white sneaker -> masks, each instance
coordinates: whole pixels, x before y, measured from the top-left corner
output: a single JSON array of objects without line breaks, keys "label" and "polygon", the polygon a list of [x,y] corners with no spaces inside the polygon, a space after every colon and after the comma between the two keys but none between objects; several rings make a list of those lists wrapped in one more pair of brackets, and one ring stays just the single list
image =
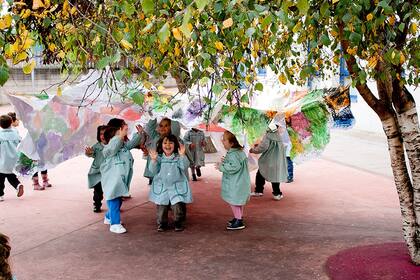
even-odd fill
[{"label": "white sneaker", "polygon": [[4,196],[0,196],[0,202],[4,201]]},{"label": "white sneaker", "polygon": [[121,234],[127,232],[127,230],[120,224],[115,224],[110,226],[110,231],[114,233]]},{"label": "white sneaker", "polygon": [[110,225],[111,224],[111,220],[105,217],[104,220],[103,224],[104,223],[106,225]]},{"label": "white sneaker", "polygon": [[285,196],[281,195],[273,195],[273,199],[278,201],[280,200]]},{"label": "white sneaker", "polygon": [[259,197],[263,196],[263,193],[255,192],[251,192],[250,195],[254,197]]}]

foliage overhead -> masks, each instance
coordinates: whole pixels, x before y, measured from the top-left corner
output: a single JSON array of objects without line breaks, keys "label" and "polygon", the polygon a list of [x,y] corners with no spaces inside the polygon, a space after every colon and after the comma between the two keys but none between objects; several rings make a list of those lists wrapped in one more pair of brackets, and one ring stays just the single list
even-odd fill
[{"label": "foliage overhead", "polygon": [[[8,78],[7,58],[14,63],[25,62],[24,73],[30,73],[35,66],[32,57],[32,48],[37,44],[43,48],[42,58],[45,63],[59,63],[65,72],[78,73],[92,67],[100,70],[110,66],[114,80],[138,79],[147,85],[152,77],[162,79],[171,74],[187,88],[197,84],[210,85],[209,95],[205,99],[208,103],[213,97],[223,95],[233,104],[247,103],[249,94],[256,90],[262,90],[262,84],[255,82],[258,67],[269,67],[277,74],[280,83],[292,82],[301,84],[312,75],[319,75],[338,68],[340,56],[353,63],[352,75],[353,83],[366,83],[367,79],[388,79],[383,69],[402,84],[418,85],[420,58],[418,30],[419,14],[419,1],[363,0],[297,0],[291,1],[267,0],[140,0],[28,0],[24,1],[0,0],[8,9],[0,19],[0,85],[4,84]],[[238,90],[242,84],[248,85],[248,92]]]}]

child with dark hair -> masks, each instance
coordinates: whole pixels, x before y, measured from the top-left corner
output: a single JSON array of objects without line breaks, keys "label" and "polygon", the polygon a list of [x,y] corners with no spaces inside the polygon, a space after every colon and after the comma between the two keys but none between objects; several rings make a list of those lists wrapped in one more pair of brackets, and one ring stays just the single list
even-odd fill
[{"label": "child with dark hair", "polygon": [[137,132],[130,141],[127,141],[128,127],[126,123],[123,120],[119,121],[120,127],[108,127],[104,132],[104,139],[107,144],[105,146],[102,151],[104,157],[104,161],[100,167],[102,189],[107,202],[108,209],[103,222],[110,225],[110,231],[118,234],[125,233],[126,229],[122,226],[120,216],[120,210],[122,203],[122,197],[128,196],[133,173],[133,164],[134,160],[130,151],[132,149],[138,146],[144,137],[142,126],[136,126]]},{"label": "child with dark hair", "polygon": [[86,147],[85,152],[86,156],[94,158],[90,169],[88,175],[88,187],[94,189],[93,198],[94,203],[93,212],[97,213],[101,212],[102,201],[103,197],[103,192],[101,182],[101,178],[100,167],[104,159],[102,152],[103,149],[106,144],[105,140],[104,133],[107,127],[108,126],[102,125],[97,127],[97,140],[98,142],[91,147]]},{"label": "child with dark hair", "polygon": [[9,244],[9,240],[7,236],[1,233],[0,234],[0,279],[3,280],[13,280],[14,278],[12,274],[10,266],[8,261],[10,256],[11,247]]},{"label": "child with dark hair", "polygon": [[205,142],[205,137],[204,132],[195,128],[193,128],[187,132],[184,137],[184,142],[187,147],[187,155],[190,154],[190,167],[192,174],[192,180],[197,182],[197,176],[201,178],[201,169],[205,164],[205,156],[204,152]]},{"label": "child with dark hair", "polygon": [[222,141],[223,145],[227,152],[226,156],[222,158],[221,162],[216,164],[216,169],[223,173],[222,180],[221,197],[230,205],[234,215],[234,218],[228,222],[227,229],[230,230],[240,230],[245,228],[243,220],[243,208],[249,199],[250,193],[250,178],[248,168],[248,160],[246,155],[243,151],[243,147],[239,143],[235,135],[228,131],[224,131]]},{"label": "child with dark hair", "polygon": [[186,174],[189,164],[189,162],[185,155],[185,147],[179,144],[178,137],[171,134],[161,138],[158,142],[156,151],[150,149],[149,153],[151,160],[149,167],[150,173],[154,176],[149,195],[149,200],[153,202],[157,205],[157,222],[158,226],[157,230],[160,232],[168,229],[168,212],[170,206],[173,211],[174,217],[175,231],[184,231],[185,211],[185,203],[192,203],[192,195]]},{"label": "child with dark hair", "polygon": [[21,140],[21,139],[16,130],[12,129],[11,127],[13,120],[9,115],[2,115],[0,118],[0,127],[2,128],[0,131],[0,201],[4,201],[4,197],[5,180],[7,179],[10,184],[16,189],[18,198],[22,196],[24,192],[24,187],[13,172],[13,171],[18,159],[17,147]]},{"label": "child with dark hair", "polygon": [[12,122],[11,126],[16,127],[18,127],[20,122],[19,123],[19,118],[18,120],[15,112],[9,112],[8,115],[12,118]]}]

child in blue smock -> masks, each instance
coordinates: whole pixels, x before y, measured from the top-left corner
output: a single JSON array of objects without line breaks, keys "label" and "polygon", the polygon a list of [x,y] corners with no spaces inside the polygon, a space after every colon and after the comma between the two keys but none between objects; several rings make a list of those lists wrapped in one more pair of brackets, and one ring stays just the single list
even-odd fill
[{"label": "child in blue smock", "polygon": [[246,155],[243,151],[243,147],[239,143],[234,134],[225,130],[222,140],[223,145],[227,152],[226,156],[222,158],[221,162],[216,164],[216,168],[223,173],[221,193],[222,199],[229,203],[234,214],[234,218],[228,222],[227,230],[240,230],[245,228],[243,220],[243,209],[248,200],[249,200],[251,183],[248,168],[248,160]]},{"label": "child in blue smock", "polygon": [[149,153],[151,160],[149,167],[150,173],[154,176],[149,195],[149,200],[153,202],[157,205],[157,220],[158,226],[157,230],[160,232],[168,229],[168,212],[170,206],[173,210],[174,216],[175,231],[180,231],[184,230],[185,212],[185,203],[192,203],[192,196],[186,173],[189,166],[189,162],[185,155],[185,147],[180,145],[178,139],[175,135],[171,134],[160,139],[157,145],[157,151],[151,149]]},{"label": "child in blue smock", "polygon": [[204,151],[205,143],[205,136],[204,132],[195,128],[193,128],[187,132],[184,137],[184,143],[187,148],[187,152],[190,156],[190,167],[192,174],[192,180],[197,182],[197,176],[201,178],[201,169],[199,169],[205,165],[205,155]]},{"label": "child in blue smock", "polygon": [[8,115],[2,115],[0,118],[0,180],[0,202],[4,200],[4,196],[5,180],[7,179],[10,184],[16,189],[18,198],[22,196],[24,192],[24,187],[13,172],[13,171],[18,159],[17,147],[21,140],[21,139],[16,130],[11,128],[12,124],[12,118]]},{"label": "child in blue smock", "polygon": [[108,126],[102,125],[97,127],[97,140],[98,142],[91,147],[86,147],[85,152],[86,156],[94,158],[90,169],[88,175],[88,186],[90,189],[94,188],[93,197],[93,212],[97,213],[101,212],[102,201],[103,197],[103,192],[101,182],[101,178],[100,167],[104,159],[102,152],[104,147],[106,144],[104,136],[104,132],[107,127]]},{"label": "child in blue smock", "polygon": [[[103,149],[104,162],[100,165],[101,182],[104,195],[107,202],[108,210],[104,219],[104,224],[110,224],[110,231],[116,233],[125,233],[126,229],[122,226],[120,216],[120,210],[122,203],[122,197],[129,195],[130,184],[133,176],[133,164],[134,160],[130,150],[138,146],[144,136],[142,126],[136,126],[138,133],[134,134],[133,138],[127,142],[128,125],[122,120],[118,119],[112,119],[108,124],[110,127],[105,130],[104,137],[107,144]],[[112,126],[109,125],[111,121]]]}]

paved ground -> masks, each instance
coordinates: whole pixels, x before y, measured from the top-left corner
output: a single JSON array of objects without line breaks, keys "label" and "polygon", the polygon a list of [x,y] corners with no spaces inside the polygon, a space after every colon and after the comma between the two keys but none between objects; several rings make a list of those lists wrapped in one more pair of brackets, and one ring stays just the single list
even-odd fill
[{"label": "paved ground", "polygon": [[[278,202],[272,201],[269,186],[262,198],[252,198],[246,208],[246,229],[241,232],[228,232],[224,229],[226,221],[231,218],[230,208],[220,199],[220,175],[212,166],[204,167],[201,181],[192,183],[194,202],[188,209],[188,222],[186,231],[181,233],[170,232],[157,233],[155,229],[155,206],[147,201],[148,188],[145,179],[141,176],[144,166],[139,153],[135,151],[135,173],[132,186],[132,198],[123,204],[122,218],[128,230],[126,235],[111,234],[103,223],[103,214],[96,214],[91,211],[91,193],[86,187],[86,175],[91,160],[84,157],[75,158],[50,171],[53,188],[40,192],[32,192],[29,181],[25,180],[26,192],[22,199],[17,199],[12,188],[7,188],[6,201],[0,204],[0,230],[11,237],[13,250],[12,255],[13,270],[19,280],[46,279],[297,279],[343,279],[341,267],[350,267],[356,272],[354,279],[415,279],[420,277],[420,270],[406,262],[412,274],[402,274],[397,270],[387,270],[380,266],[358,266],[351,257],[343,258],[348,250],[363,252],[371,245],[383,249],[376,259],[375,251],[370,250],[375,263],[380,263],[391,258],[408,260],[403,244],[398,199],[392,179],[386,168],[381,168],[381,163],[387,160],[387,149],[380,137],[364,137],[361,131],[334,132],[331,143],[325,152],[323,158],[309,161],[297,166],[295,183],[281,185],[286,198]],[[396,246],[401,250],[386,250]],[[0,112],[9,109],[0,106]],[[377,150],[371,154],[365,152]]]}]

